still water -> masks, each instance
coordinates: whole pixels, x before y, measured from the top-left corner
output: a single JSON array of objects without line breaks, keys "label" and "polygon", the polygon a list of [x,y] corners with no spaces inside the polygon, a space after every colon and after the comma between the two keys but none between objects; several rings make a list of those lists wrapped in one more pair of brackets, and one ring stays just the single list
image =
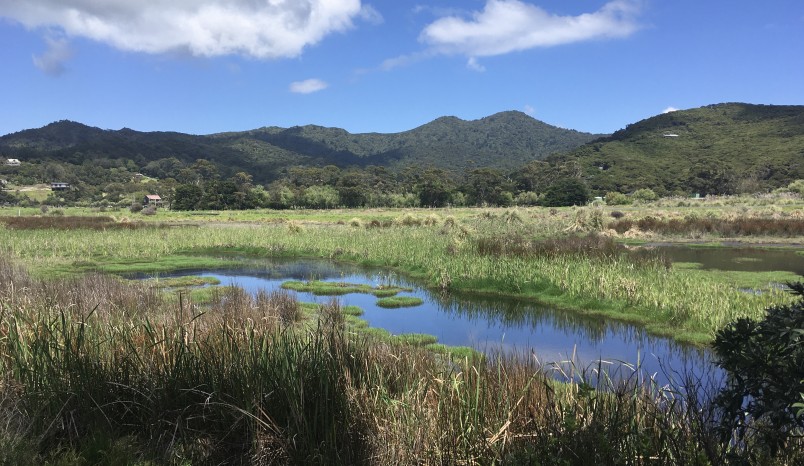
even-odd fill
[{"label": "still water", "polygon": [[673,262],[692,262],[701,264],[703,270],[714,269],[732,271],[761,272],[786,271],[804,275],[804,255],[801,248],[796,250],[776,248],[728,247],[695,247],[661,244],[655,244],[653,250],[658,254],[662,254]]},{"label": "still water", "polygon": [[[554,363],[566,370],[570,369],[569,359],[579,368],[601,364],[621,376],[631,376],[629,365],[641,367],[641,377],[653,377],[661,386],[685,374],[720,378],[720,373],[711,362],[711,355],[708,351],[677,343],[669,339],[650,335],[642,329],[628,324],[581,316],[571,312],[556,310],[529,302],[506,298],[435,292],[392,272],[313,260],[289,261],[267,261],[238,270],[200,271],[187,271],[169,276],[198,275],[220,279],[222,285],[236,285],[252,293],[262,289],[269,291],[278,289],[287,280],[318,280],[376,285],[397,285],[414,289],[398,295],[420,297],[425,303],[416,307],[389,309],[378,307],[374,295],[349,294],[338,297],[342,304],[360,306],[364,311],[363,318],[373,327],[382,327],[393,334],[410,333],[425,333],[435,335],[442,344],[468,346],[490,354],[503,353],[518,357],[536,358],[543,364]],[[295,293],[300,301],[324,303],[333,298],[305,293]]]}]

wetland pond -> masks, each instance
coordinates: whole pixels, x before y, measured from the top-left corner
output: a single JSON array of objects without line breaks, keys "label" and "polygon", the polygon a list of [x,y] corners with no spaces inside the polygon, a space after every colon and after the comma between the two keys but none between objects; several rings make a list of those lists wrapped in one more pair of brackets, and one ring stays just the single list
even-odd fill
[{"label": "wetland pond", "polygon": [[727,247],[687,246],[665,243],[656,243],[647,245],[674,262],[699,263],[703,270],[714,270],[756,272],[771,272],[775,271],[790,272],[800,275],[804,275],[804,249],[790,249],[770,247],[766,248],[727,245]]},{"label": "wetland pond", "polygon": [[[469,346],[488,354],[504,354],[516,357],[536,358],[544,365],[569,373],[574,369],[595,368],[600,364],[616,377],[633,377],[634,371],[629,367],[638,366],[642,369],[636,373],[640,378],[651,377],[662,386],[675,379],[676,384],[685,373],[718,380],[723,376],[712,363],[709,351],[649,334],[638,326],[579,315],[568,311],[555,310],[530,302],[505,298],[452,293],[444,294],[426,289],[419,284],[393,272],[325,261],[300,259],[289,261],[265,260],[237,270],[191,271],[159,276],[163,278],[193,275],[215,278],[223,285],[234,285],[254,294],[261,289],[269,291],[281,289],[281,284],[289,280],[304,281],[311,280],[379,286],[395,285],[412,289],[397,295],[421,298],[423,302],[418,306],[389,309],[378,306],[376,295],[352,293],[336,297],[342,304],[359,306],[365,311],[361,317],[372,327],[383,328],[395,335],[406,333],[426,333],[437,337],[439,343],[452,346]],[[301,302],[327,303],[332,297],[292,291]]]}]

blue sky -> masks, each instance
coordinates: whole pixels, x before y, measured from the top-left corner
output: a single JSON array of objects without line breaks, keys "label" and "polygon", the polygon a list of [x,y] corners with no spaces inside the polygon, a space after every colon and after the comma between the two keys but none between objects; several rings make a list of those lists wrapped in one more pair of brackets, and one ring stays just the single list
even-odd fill
[{"label": "blue sky", "polygon": [[673,108],[682,109],[723,102],[775,104],[804,104],[804,2],[798,0],[749,1],[745,0],[445,0],[428,2],[385,0],[0,0],[0,135],[67,119],[106,129],[130,128],[143,131],[177,131],[198,134],[311,124],[342,127],[352,132],[394,132],[408,130],[446,114],[473,120],[504,110],[520,110],[548,123],[581,131],[605,133]]}]

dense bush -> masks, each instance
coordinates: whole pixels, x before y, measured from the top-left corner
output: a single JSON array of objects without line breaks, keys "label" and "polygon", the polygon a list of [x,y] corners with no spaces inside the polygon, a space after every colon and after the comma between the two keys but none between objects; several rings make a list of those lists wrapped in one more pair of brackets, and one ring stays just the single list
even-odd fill
[{"label": "dense bush", "polygon": [[547,190],[542,201],[542,205],[549,207],[557,207],[579,205],[584,205],[590,200],[590,193],[588,188],[582,180],[575,178],[563,178],[553,183]]},{"label": "dense bush", "polygon": [[785,447],[790,437],[804,435],[804,415],[797,406],[804,395],[804,283],[789,284],[793,294],[798,298],[794,303],[772,306],[766,310],[766,316],[761,320],[742,318],[735,321],[717,333],[713,346],[718,358],[718,364],[729,373],[727,383],[716,400],[723,410],[724,441],[736,433],[737,439],[735,454],[756,465],[768,461],[766,456],[774,456]]},{"label": "dense bush", "polygon": [[607,205],[612,205],[610,206],[619,205],[627,205],[632,203],[632,201],[627,195],[614,191],[605,194],[604,199]]},{"label": "dense bush", "polygon": [[653,201],[658,199],[658,196],[652,189],[646,188],[636,190],[632,193],[631,197],[636,200],[647,201]]}]

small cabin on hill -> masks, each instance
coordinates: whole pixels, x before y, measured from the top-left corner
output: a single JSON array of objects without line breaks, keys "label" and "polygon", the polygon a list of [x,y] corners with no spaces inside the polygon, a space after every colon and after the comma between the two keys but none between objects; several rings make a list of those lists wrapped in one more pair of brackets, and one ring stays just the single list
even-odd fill
[{"label": "small cabin on hill", "polygon": [[21,165],[21,164],[20,160],[16,159],[6,159],[4,163],[4,165],[8,166],[17,167]]},{"label": "small cabin on hill", "polygon": [[62,191],[69,190],[70,188],[70,184],[65,182],[52,182],[50,185],[51,190],[54,191]]},{"label": "small cabin on hill", "polygon": [[162,200],[160,196],[155,194],[151,194],[153,195],[146,195],[143,200],[143,205],[146,206],[161,206],[162,204]]}]

